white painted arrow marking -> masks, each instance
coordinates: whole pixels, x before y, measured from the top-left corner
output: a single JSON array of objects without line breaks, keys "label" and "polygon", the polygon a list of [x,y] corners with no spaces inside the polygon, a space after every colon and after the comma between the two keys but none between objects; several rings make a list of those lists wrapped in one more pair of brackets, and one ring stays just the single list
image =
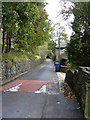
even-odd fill
[{"label": "white painted arrow marking", "polygon": [[19,87],[23,84],[21,83],[17,85],[6,90],[4,90],[4,92],[8,91],[12,92],[16,92],[21,88]]}]

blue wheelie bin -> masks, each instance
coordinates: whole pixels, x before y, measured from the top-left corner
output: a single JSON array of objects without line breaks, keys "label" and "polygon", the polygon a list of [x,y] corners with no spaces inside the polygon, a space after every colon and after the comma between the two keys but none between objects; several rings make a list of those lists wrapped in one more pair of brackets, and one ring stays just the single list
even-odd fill
[{"label": "blue wheelie bin", "polygon": [[55,72],[59,72],[60,70],[60,64],[61,63],[57,62],[55,64]]}]

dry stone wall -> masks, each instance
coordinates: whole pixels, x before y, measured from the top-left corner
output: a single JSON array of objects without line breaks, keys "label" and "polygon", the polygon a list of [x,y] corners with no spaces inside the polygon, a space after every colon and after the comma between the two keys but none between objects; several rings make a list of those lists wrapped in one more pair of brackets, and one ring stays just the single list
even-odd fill
[{"label": "dry stone wall", "polygon": [[85,115],[85,117],[90,117],[90,67],[80,67],[78,70],[74,69],[76,70],[71,70],[71,69],[67,71],[65,80],[73,90],[76,96],[80,103]]},{"label": "dry stone wall", "polygon": [[25,62],[14,62],[12,66],[10,67],[6,65],[1,63],[0,67],[1,65],[1,74],[0,78],[1,84],[3,84],[9,81],[14,77],[16,77],[22,74],[23,73],[28,71],[34,68],[38,65],[41,64],[42,60],[41,62],[41,59],[34,61],[29,60]]}]

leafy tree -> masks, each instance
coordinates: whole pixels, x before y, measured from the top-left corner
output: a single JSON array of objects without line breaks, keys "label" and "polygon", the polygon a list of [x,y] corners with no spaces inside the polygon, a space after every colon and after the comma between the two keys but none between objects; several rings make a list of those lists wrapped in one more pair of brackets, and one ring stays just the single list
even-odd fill
[{"label": "leafy tree", "polygon": [[68,55],[69,59],[70,62],[79,66],[79,65],[84,66],[90,66],[90,2],[85,2],[87,3],[75,3],[75,6],[72,11],[74,15],[75,18],[73,23],[72,24],[73,31],[74,31],[72,36],[71,37],[70,43],[68,43],[67,48]]},{"label": "leafy tree", "polygon": [[51,29],[51,25],[48,19],[48,16],[44,8],[45,4],[40,2],[41,3],[37,2],[12,2],[6,3],[8,2],[3,2],[2,5],[2,27],[3,31],[2,46],[2,52],[4,57],[3,58],[7,55],[5,54],[11,54],[11,57],[14,53],[14,56],[19,56],[23,54],[24,55],[29,57],[30,58],[34,55],[37,49],[37,47],[44,44],[44,42],[49,40],[51,36],[50,33]]},{"label": "leafy tree", "polygon": [[[56,35],[53,37],[56,37],[56,41],[59,41],[60,43],[63,42],[67,42],[68,38],[66,33],[65,32],[65,28],[60,25],[60,23],[56,23],[54,26],[55,32],[54,34]],[[59,44],[59,43],[58,42],[58,44]]]},{"label": "leafy tree", "polygon": [[48,42],[48,52],[47,57],[50,57],[48,58],[52,57],[52,60],[55,60],[56,58],[56,51],[54,50],[56,50],[55,46],[56,48],[56,43],[55,42],[51,40],[52,41]]}]

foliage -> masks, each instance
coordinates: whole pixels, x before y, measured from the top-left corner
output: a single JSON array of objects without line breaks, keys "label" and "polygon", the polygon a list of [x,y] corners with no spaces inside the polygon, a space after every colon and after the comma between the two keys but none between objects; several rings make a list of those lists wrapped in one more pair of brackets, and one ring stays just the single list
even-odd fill
[{"label": "foliage", "polygon": [[69,1],[65,1],[61,0],[61,2],[60,3],[62,8],[61,11],[60,11],[58,16],[61,15],[61,19],[68,20],[69,23],[69,20],[72,15],[72,10],[74,7],[75,6],[73,2]]},{"label": "foliage", "polygon": [[54,47],[56,47],[56,43],[54,41],[50,41],[48,44],[48,48],[49,52],[47,56],[50,57],[52,57],[52,60],[55,60],[56,58],[56,53],[55,52],[56,48]]},{"label": "foliage", "polygon": [[48,46],[47,41],[44,45],[40,46],[39,46],[38,50],[39,48],[39,56],[41,57],[42,61],[45,59],[48,53]]},{"label": "foliage", "polygon": [[72,24],[73,31],[74,31],[72,36],[71,37],[70,43],[68,43],[67,47],[68,57],[70,62],[79,66],[79,65],[82,66],[90,66],[90,2],[86,2],[88,3],[75,3],[75,6],[72,11],[74,15],[75,18],[73,23]]},{"label": "foliage", "polygon": [[[48,16],[44,8],[44,3],[38,2],[12,2],[6,3],[8,2],[3,2],[2,5],[2,27],[3,31],[2,46],[3,60],[4,58],[6,59],[4,54],[8,54],[6,55],[10,56],[10,54],[15,54],[12,56],[16,56],[20,58],[22,54],[26,56],[30,59],[34,56],[38,46],[43,45],[45,41],[48,41],[51,37],[50,31],[52,30],[51,25],[48,19]],[[14,58],[15,57],[11,58],[14,59]]]},{"label": "foliage", "polygon": [[62,41],[67,41],[68,37],[67,39],[67,34],[65,32],[65,28],[60,25],[62,24],[59,23],[57,23],[54,25],[55,33],[54,33],[56,38],[57,36],[59,40],[60,39]]}]

